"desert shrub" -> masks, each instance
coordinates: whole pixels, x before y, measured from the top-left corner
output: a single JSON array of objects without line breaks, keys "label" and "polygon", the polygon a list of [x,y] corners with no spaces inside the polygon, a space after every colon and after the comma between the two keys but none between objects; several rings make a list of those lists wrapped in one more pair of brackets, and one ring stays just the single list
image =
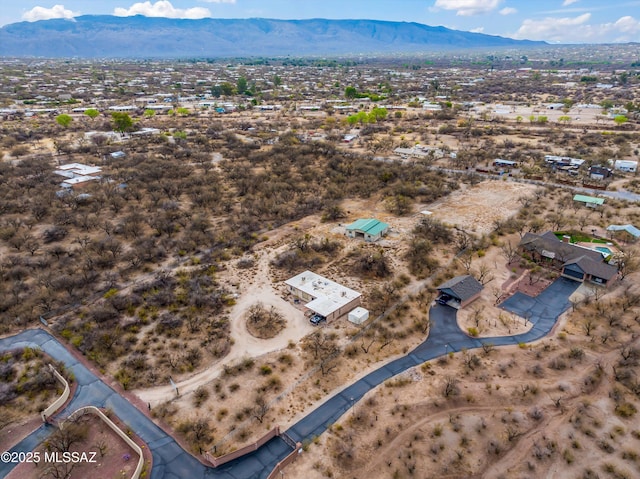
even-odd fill
[{"label": "desert shrub", "polygon": [[194,391],[193,400],[195,407],[199,407],[210,397],[210,393],[208,389],[204,386],[200,386]]},{"label": "desert shrub", "polygon": [[615,411],[617,415],[624,418],[628,418],[633,416],[637,413],[637,409],[635,405],[626,401],[625,403],[616,406]]}]

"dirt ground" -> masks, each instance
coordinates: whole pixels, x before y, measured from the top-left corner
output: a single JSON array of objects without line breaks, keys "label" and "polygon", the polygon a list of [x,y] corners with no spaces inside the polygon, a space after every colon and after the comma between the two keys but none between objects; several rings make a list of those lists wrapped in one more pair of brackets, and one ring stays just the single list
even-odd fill
[{"label": "dirt ground", "polygon": [[473,233],[481,235],[490,233],[495,228],[494,221],[507,219],[517,213],[521,206],[517,201],[519,197],[531,195],[536,188],[534,185],[515,183],[503,181],[485,181],[475,186],[461,185],[461,188],[431,206],[430,210],[435,218],[445,223],[459,228],[468,233]]},{"label": "dirt ground", "polygon": [[[614,364],[619,353],[599,344],[591,344],[580,359],[566,359],[566,347],[581,342],[578,331],[564,317],[562,334],[525,347],[503,348],[486,354],[476,351],[458,354],[409,371],[373,391],[334,424],[328,432],[306,446],[299,460],[285,470],[285,476],[310,478],[339,477],[379,479],[392,477],[453,478],[497,478],[524,477],[548,478],[603,477],[640,477],[640,463],[636,452],[640,447],[639,417],[627,418],[614,414],[614,402],[606,393],[616,385],[610,370],[601,371],[599,364]],[[457,391],[447,398],[443,393],[445,382],[454,377]],[[480,362],[472,368],[465,366],[465,357],[468,353],[477,355]],[[568,371],[551,367],[560,357]]]},{"label": "dirt ground", "polygon": [[[80,462],[74,465],[72,469],[68,468],[65,470],[71,474],[65,477],[69,479],[85,479],[89,477],[93,479],[100,479],[127,478],[131,476],[138,462],[138,456],[130,447],[96,416],[88,415],[83,417],[81,421],[88,426],[88,434],[82,444],[72,446],[69,450],[78,452],[95,453],[95,462]],[[43,460],[38,464],[23,463],[18,466],[8,475],[6,479],[37,479],[42,477],[43,472],[48,465]],[[40,457],[44,458],[44,446],[33,450],[40,453]],[[56,463],[60,469],[63,463]]]},{"label": "dirt ground", "polygon": [[[527,285],[526,270],[516,269],[516,265],[507,265],[507,261],[502,255],[501,248],[495,247],[489,249],[483,257],[472,260],[472,272],[484,265],[491,271],[480,297],[471,304],[457,312],[457,318],[458,324],[461,330],[467,332],[471,328],[476,328],[478,332],[478,337],[504,336],[523,333],[531,329],[532,324],[504,310],[499,308],[499,304],[507,298],[517,290],[535,296],[539,291],[526,290],[518,285]],[[518,234],[502,238],[503,242],[510,241],[516,245],[518,241]]]}]

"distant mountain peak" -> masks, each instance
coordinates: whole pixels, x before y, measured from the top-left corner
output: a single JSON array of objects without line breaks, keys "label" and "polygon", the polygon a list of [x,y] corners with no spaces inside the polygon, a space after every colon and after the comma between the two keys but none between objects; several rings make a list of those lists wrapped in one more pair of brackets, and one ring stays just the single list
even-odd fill
[{"label": "distant mountain peak", "polygon": [[203,19],[197,20],[136,16],[125,17],[88,15],[76,17],[72,20],[60,19],[14,23],[0,28],[0,56],[75,57],[93,58],[97,57],[136,58],[172,58],[202,56],[208,57],[341,55],[407,52],[411,53],[479,48],[532,47],[545,43],[453,30],[440,26],[430,26],[412,22],[394,22],[362,19],[346,20],[313,19],[301,20],[280,20],[260,18],[242,19]]}]

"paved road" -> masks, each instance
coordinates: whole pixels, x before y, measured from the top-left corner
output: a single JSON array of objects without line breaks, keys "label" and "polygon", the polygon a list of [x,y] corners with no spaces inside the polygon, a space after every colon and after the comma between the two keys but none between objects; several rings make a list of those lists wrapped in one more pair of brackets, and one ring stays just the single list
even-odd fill
[{"label": "paved road", "polygon": [[[640,202],[640,195],[623,189],[611,191],[609,190],[597,190],[589,188],[558,183],[520,178],[508,177],[507,181],[537,185],[545,187],[550,186],[557,188],[565,189],[580,193],[584,193],[595,196],[600,195],[632,202]],[[445,168],[438,166],[429,166],[430,169],[447,173],[451,175],[473,175],[501,182],[503,177],[485,173],[479,172],[474,169],[469,169],[463,170],[459,169]]]},{"label": "paved road", "polygon": [[469,349],[481,347],[483,343],[490,343],[496,346],[518,344],[522,342],[530,342],[541,338],[550,332],[560,314],[570,307],[569,297],[581,284],[560,277],[535,299],[521,294],[515,295],[504,303],[503,307],[509,311],[527,313],[534,326],[528,333],[506,337],[484,338],[471,338],[460,330],[456,321],[456,310],[446,306],[436,305],[430,310],[431,330],[428,339],[407,355],[379,368],[351,385],[327,401],[289,429],[287,433],[296,441],[302,441],[321,434],[333,423],[369,391],[393,376],[410,368],[443,355],[448,351],[459,351],[464,348]]},{"label": "paved road", "polygon": [[[62,346],[58,341],[44,330],[29,330],[12,337],[0,339],[0,351],[23,347],[38,347],[56,360],[63,361],[75,376],[78,386],[70,403],[61,415],[62,417],[83,406],[92,405],[99,407],[109,408],[143,440],[148,444],[153,456],[153,467],[151,473],[152,479],[198,479],[202,478],[245,479],[266,477],[280,460],[293,450],[281,439],[275,438],[264,446],[259,452],[245,457],[243,461],[238,461],[216,469],[206,467],[185,451],[169,436],[141,412],[97,377]],[[20,452],[30,451],[53,431],[53,426],[43,425],[10,450]],[[0,463],[0,478],[4,478],[15,465]]]},{"label": "paved road", "polygon": [[[10,338],[0,339],[0,351],[25,346],[38,347],[57,360],[63,361],[74,374],[78,383],[78,388],[71,402],[65,411],[70,412],[80,407],[91,404],[100,407],[108,407],[140,437],[148,444],[153,456],[152,479],[216,478],[231,479],[257,479],[266,478],[277,463],[291,452],[291,448],[280,438],[274,438],[254,453],[238,459],[216,469],[206,467],[186,452],[169,436],[144,415],[86,368],[55,339],[43,330],[29,330]],[[451,351],[481,347],[483,342],[497,345],[510,345],[537,340],[550,332],[560,314],[570,307],[569,297],[581,284],[562,278],[557,280],[535,299],[518,293],[503,303],[502,307],[519,315],[527,316],[534,325],[530,331],[516,336],[477,339],[469,337],[457,327],[455,309],[438,305],[431,309],[431,331],[427,340],[405,356],[383,366],[357,381],[335,395],[290,428],[287,433],[293,440],[301,442],[320,435],[341,416],[351,408],[369,391],[393,376]],[[31,450],[48,435],[50,426],[42,426],[11,450],[20,452]],[[0,464],[0,477],[4,477],[11,469],[13,465]]]}]

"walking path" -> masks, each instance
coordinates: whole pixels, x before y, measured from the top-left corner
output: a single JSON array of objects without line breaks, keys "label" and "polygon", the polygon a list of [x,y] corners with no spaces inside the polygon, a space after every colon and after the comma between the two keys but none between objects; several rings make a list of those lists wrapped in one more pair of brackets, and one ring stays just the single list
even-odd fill
[{"label": "walking path", "polygon": [[[78,386],[75,395],[65,410],[65,414],[86,405],[109,408],[149,446],[153,456],[152,479],[212,478],[235,479],[265,479],[278,462],[291,452],[291,447],[277,436],[255,452],[239,458],[216,469],[205,466],[181,448],[176,441],[155,424],[144,414],[95,375],[48,333],[42,330],[29,330],[12,337],[0,339],[0,351],[23,347],[38,347],[56,360],[63,361],[75,376]],[[484,342],[495,346],[510,345],[534,341],[543,337],[551,331],[558,317],[570,307],[569,297],[581,284],[562,278],[557,280],[535,299],[518,292],[503,304],[504,309],[529,318],[534,325],[530,331],[519,335],[493,338],[471,338],[457,327],[455,309],[437,305],[430,310],[431,330],[428,338],[410,353],[379,368],[337,393],[286,431],[293,440],[301,442],[321,434],[368,392],[396,374],[452,351],[481,347]],[[51,426],[43,425],[10,450],[21,452],[30,451],[52,431]],[[0,464],[0,477],[5,477],[15,464]]]}]

